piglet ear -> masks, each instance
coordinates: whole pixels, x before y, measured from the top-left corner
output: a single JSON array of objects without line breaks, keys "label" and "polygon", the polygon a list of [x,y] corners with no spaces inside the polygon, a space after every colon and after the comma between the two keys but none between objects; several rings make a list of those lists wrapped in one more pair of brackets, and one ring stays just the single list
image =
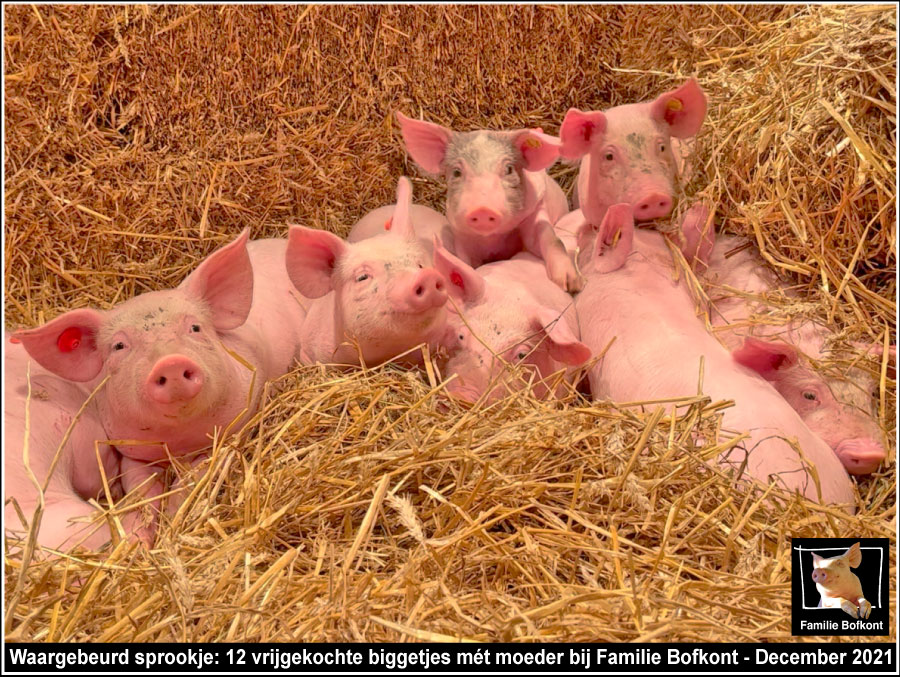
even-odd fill
[{"label": "piglet ear", "polygon": [[563,158],[573,160],[587,154],[594,143],[602,139],[605,134],[607,124],[606,117],[601,111],[584,112],[572,107],[567,113],[561,126],[559,137],[561,141],[560,154]]},{"label": "piglet ear", "polygon": [[484,279],[477,271],[444,248],[439,238],[435,235],[433,241],[433,267],[444,276],[449,283],[448,290],[451,297],[465,305],[477,304],[483,297],[485,289]]},{"label": "piglet ear", "polygon": [[523,159],[523,168],[528,171],[540,171],[548,168],[553,165],[558,158],[561,146],[561,142],[559,138],[546,134],[537,129],[527,129],[513,132],[513,143],[520,152]]},{"label": "piglet ear", "polygon": [[397,111],[396,116],[401,128],[401,132],[408,153],[421,168],[432,174],[440,174],[445,154],[453,133],[451,130],[437,124],[408,118]]},{"label": "piglet ear", "polygon": [[623,266],[633,247],[634,225],[633,211],[631,205],[626,203],[619,203],[608,208],[599,227],[594,246],[594,270],[599,273],[608,273],[617,270]]},{"label": "piglet ear", "polygon": [[591,356],[591,350],[576,337],[562,313],[547,307],[540,307],[535,312],[532,318],[532,323],[535,329],[544,333],[550,355],[553,359],[571,366],[578,366],[589,360]]},{"label": "piglet ear", "polygon": [[80,309],[71,311],[35,329],[18,331],[12,335],[13,340],[20,341],[30,356],[47,370],[67,380],[82,382],[93,380],[100,372],[104,363],[97,345],[97,335],[103,320],[103,314],[93,309]]},{"label": "piglet ear", "polygon": [[336,264],[346,252],[348,245],[337,236],[327,231],[295,225],[290,228],[285,262],[289,278],[300,293],[310,299],[322,297],[333,289],[333,275]]},{"label": "piglet ear", "polygon": [[852,545],[844,554],[844,556],[847,560],[848,563],[851,568],[857,568],[861,563],[861,551],[859,542]]},{"label": "piglet ear", "polygon": [[707,99],[696,80],[692,78],[675,90],[663,94],[650,104],[650,112],[651,118],[657,121],[667,123],[672,137],[683,138],[694,136],[700,129],[706,114],[707,106]]},{"label": "piglet ear", "polygon": [[253,270],[247,248],[249,229],[245,229],[234,241],[220,248],[204,260],[184,281],[181,286],[188,294],[203,301],[210,309],[214,327],[219,331],[235,329],[245,322],[252,306],[253,294]]},{"label": "piglet ear", "polygon": [[815,553],[812,553],[812,558],[814,567],[818,567],[820,564],[823,558],[819,555]]},{"label": "piglet ear", "polygon": [[744,341],[743,345],[732,352],[732,356],[736,362],[755,371],[767,381],[777,381],[783,376],[780,372],[798,364],[799,358],[796,349],[785,343],[757,339],[748,337]]},{"label": "piglet ear", "polygon": [[406,177],[399,177],[397,188],[397,196],[396,203],[391,222],[390,229],[392,232],[407,239],[414,239],[416,236],[411,220],[412,190],[410,180]]}]

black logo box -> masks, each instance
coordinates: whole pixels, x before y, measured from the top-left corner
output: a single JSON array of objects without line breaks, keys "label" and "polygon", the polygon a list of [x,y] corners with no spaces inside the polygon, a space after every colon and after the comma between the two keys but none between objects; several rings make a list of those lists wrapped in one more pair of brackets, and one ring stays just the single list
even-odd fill
[{"label": "black logo box", "polygon": [[[889,538],[792,538],[792,634],[818,636],[889,636],[890,621],[889,598],[890,593],[889,576]],[[868,619],[856,619],[841,609],[819,608],[820,594],[812,577],[814,553],[826,558],[840,556],[856,542],[860,544],[862,556],[860,566],[850,571],[860,579],[864,597],[873,605]]]}]

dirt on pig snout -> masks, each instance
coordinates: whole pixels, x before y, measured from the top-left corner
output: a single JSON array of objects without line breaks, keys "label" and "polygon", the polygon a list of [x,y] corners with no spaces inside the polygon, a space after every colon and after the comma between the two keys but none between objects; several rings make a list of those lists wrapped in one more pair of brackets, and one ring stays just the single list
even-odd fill
[{"label": "dirt on pig snout", "polygon": [[[600,7],[80,7],[35,5],[5,8],[6,105],[5,304],[8,326],[34,326],[74,307],[107,307],[143,291],[177,285],[200,260],[248,226],[253,237],[284,236],[288,222],[324,228],[342,235],[368,210],[392,201],[398,175],[414,176],[416,200],[441,209],[443,184],[418,174],[404,153],[392,115],[398,110],[458,129],[540,127],[555,134],[568,107],[592,110],[649,98],[695,75],[710,99],[708,118],[697,140],[698,169],[689,191],[716,204],[718,229],[753,237],[769,263],[792,277],[812,313],[844,331],[845,339],[895,342],[895,14],[890,7]],[[455,405],[442,394],[440,374],[388,367],[339,373],[316,367],[300,367],[272,386],[257,417],[238,435],[216,443],[207,475],[150,552],[123,542],[110,551],[32,563],[22,578],[10,543],[6,563],[8,641],[332,641],[503,640],[790,641],[790,536],[895,537],[895,460],[858,482],[860,511],[854,517],[791,497],[744,489],[705,461],[717,454],[710,441],[723,403],[688,397],[672,418],[650,403],[640,411],[572,396],[558,403],[513,396],[479,409]],[[880,378],[879,407],[893,449],[895,387],[884,362],[864,362]],[[550,172],[570,191],[576,169],[559,164]]]}]

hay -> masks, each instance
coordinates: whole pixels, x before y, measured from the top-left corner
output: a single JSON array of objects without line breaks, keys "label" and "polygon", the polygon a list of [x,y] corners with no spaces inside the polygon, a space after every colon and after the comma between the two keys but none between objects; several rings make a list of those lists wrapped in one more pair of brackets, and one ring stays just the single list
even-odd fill
[{"label": "hay", "polygon": [[[808,301],[852,338],[895,341],[895,15],[892,7],[184,7],[18,6],[6,8],[6,325],[42,323],[70,306],[108,306],[141,292],[175,284],[204,256],[249,225],[254,237],[282,235],[289,221],[345,233],[366,210],[391,201],[398,174],[417,175],[402,151],[391,117],[397,109],[461,128],[536,126],[555,132],[567,107],[599,108],[652,95],[695,74],[712,102],[698,145],[700,170],[691,191],[717,201],[720,229],[754,236],[771,262],[791,274]],[[694,430],[712,440],[723,403],[689,397],[673,419],[650,402],[641,414],[613,404],[588,404],[576,395],[559,404],[512,396],[485,409],[464,409],[442,397],[439,379],[391,367],[342,374],[304,366],[269,387],[260,415],[235,438],[218,442],[204,478],[149,553],[122,540],[108,555],[81,554],[31,565],[23,576],[15,544],[6,543],[6,584],[16,594],[5,623],[6,640],[64,641],[487,640],[790,641],[790,535],[895,537],[895,464],[860,483],[861,511],[854,518],[772,490],[747,490],[705,463],[719,448],[694,442]],[[895,383],[884,379],[882,412],[892,445]],[[416,178],[416,200],[439,207],[440,185]],[[559,165],[553,173],[570,190],[575,169]]]}]

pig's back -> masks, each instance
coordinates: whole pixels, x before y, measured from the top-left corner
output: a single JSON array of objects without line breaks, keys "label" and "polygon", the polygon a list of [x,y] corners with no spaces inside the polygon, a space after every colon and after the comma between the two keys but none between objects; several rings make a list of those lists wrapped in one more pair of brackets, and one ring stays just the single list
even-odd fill
[{"label": "pig's back", "polygon": [[[660,234],[643,231],[635,232],[635,248],[622,269],[605,275],[590,275],[587,287],[576,298],[582,340],[596,355],[608,348],[601,363],[593,368],[589,375],[593,397],[625,402],[696,396],[701,379],[701,357],[703,362],[702,391],[714,400],[735,400],[736,404],[723,414],[723,427],[739,432],[752,431],[746,447],[753,449],[747,459],[750,475],[762,480],[771,475],[778,475],[789,488],[795,488],[816,501],[815,487],[795,451],[780,436],[796,438],[807,457],[818,470],[825,502],[853,503],[852,485],[843,467],[830,448],[814,435],[772,386],[733,361],[730,354],[707,331],[696,316],[693,302],[684,285],[671,282],[671,268],[663,265]],[[725,462],[731,463],[743,453],[736,451]]]},{"label": "pig's back", "polygon": [[237,330],[249,342],[262,344],[266,369],[265,379],[277,378],[290,370],[295,358],[299,355],[301,328],[311,302],[300,294],[293,285],[287,273],[285,262],[287,239],[272,238],[252,241],[247,246],[254,272],[254,283],[252,307],[245,325]]},{"label": "pig's back", "polygon": [[[437,235],[448,250],[454,252],[454,242],[449,222],[444,215],[426,206],[413,204],[410,208],[410,217],[417,237],[429,253],[432,251],[433,236]],[[354,243],[385,233],[388,225],[393,216],[395,205],[387,205],[371,211],[355,224],[347,237],[347,242]]]}]

